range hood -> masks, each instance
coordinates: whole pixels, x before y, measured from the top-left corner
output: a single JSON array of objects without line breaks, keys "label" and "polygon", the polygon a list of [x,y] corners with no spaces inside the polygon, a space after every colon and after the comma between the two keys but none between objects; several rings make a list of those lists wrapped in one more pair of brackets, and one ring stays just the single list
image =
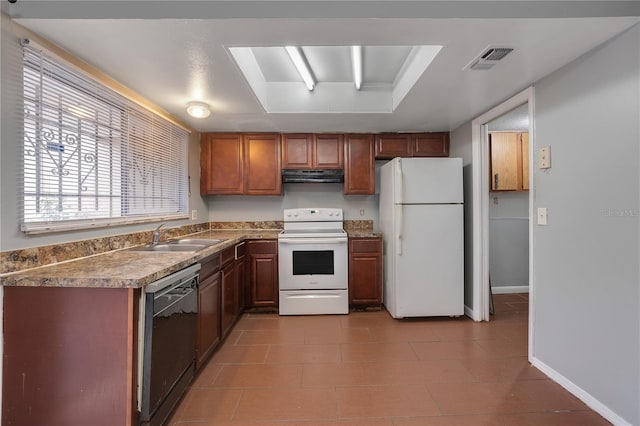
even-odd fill
[{"label": "range hood", "polygon": [[282,170],[282,183],[339,183],[344,182],[344,171],[333,169],[328,170],[324,169],[317,169],[313,170]]}]

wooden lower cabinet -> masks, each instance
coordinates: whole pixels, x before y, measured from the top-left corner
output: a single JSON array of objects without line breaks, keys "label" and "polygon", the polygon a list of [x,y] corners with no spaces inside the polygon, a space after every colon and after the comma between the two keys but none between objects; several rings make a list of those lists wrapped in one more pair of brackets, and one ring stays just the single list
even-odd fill
[{"label": "wooden lower cabinet", "polygon": [[245,292],[246,270],[246,247],[247,249],[246,241],[236,245],[235,253],[236,257],[234,265],[235,265],[235,279],[236,277],[235,293],[234,308],[236,319],[243,313],[245,305]]},{"label": "wooden lower cabinet", "polygon": [[220,322],[220,299],[221,273],[218,271],[212,275],[205,279],[200,281],[199,293],[198,330],[198,338],[196,352],[196,368],[199,369],[214,351],[221,339]]},{"label": "wooden lower cabinet", "polygon": [[138,310],[141,289],[36,287],[4,287],[4,299],[2,399],[2,425],[37,425],[93,426],[138,425],[137,408]]},{"label": "wooden lower cabinet", "polygon": [[278,294],[278,251],[277,240],[254,240],[247,242],[247,261],[246,294],[245,301],[248,308],[277,307],[279,299]]},{"label": "wooden lower cabinet", "polygon": [[221,270],[221,287],[222,291],[221,304],[221,322],[222,336],[226,336],[234,322],[235,314],[234,310],[235,300],[235,293],[234,289],[236,284],[235,263],[231,262]]},{"label": "wooden lower cabinet", "polygon": [[373,238],[349,238],[349,304],[353,307],[373,307],[380,308],[382,303],[382,239],[378,237]]},{"label": "wooden lower cabinet", "polygon": [[204,365],[215,349],[221,340],[220,317],[221,278],[220,267],[220,252],[210,256],[201,261],[200,280],[198,294],[198,329],[196,347],[196,370]]}]

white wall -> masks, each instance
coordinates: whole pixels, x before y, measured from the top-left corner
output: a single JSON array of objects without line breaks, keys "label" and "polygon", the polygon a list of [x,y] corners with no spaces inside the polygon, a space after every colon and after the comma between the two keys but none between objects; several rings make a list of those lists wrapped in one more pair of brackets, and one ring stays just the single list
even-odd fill
[{"label": "white wall", "polygon": [[[1,95],[0,166],[0,251],[4,251],[108,236],[153,229],[158,224],[144,224],[78,231],[27,236],[19,230],[19,219],[20,215],[17,195],[18,157],[21,141],[18,134],[21,123],[18,115],[21,111],[19,99],[20,88],[9,82],[19,81],[21,70],[21,51],[11,20],[3,13],[1,29]],[[189,143],[189,167],[191,194],[189,198],[189,211],[198,209],[198,220],[171,221],[170,226],[175,226],[208,221],[207,204],[199,193],[200,162],[199,157],[199,134],[193,133]]]},{"label": "white wall", "polygon": [[471,122],[467,122],[450,133],[450,157],[459,157],[463,159],[464,208],[465,228],[464,232],[465,236],[465,256],[464,303],[467,308],[471,309],[473,305],[473,198],[472,147],[472,129]]},{"label": "white wall", "polygon": [[538,82],[535,87],[535,148],[551,145],[552,168],[547,171],[535,170],[536,207],[548,207],[548,225],[534,227],[533,279],[534,315],[534,362],[553,374],[555,378],[592,403],[617,424],[640,424],[640,230],[640,25],[635,27]]},{"label": "white wall", "polygon": [[[376,228],[378,223],[378,195],[343,195],[343,189],[342,184],[303,183],[305,184],[284,184],[283,196],[212,196],[208,198],[209,216],[210,221],[246,221],[283,220],[283,209],[288,208],[319,207],[332,207],[344,209],[344,220],[373,220]],[[360,209],[364,209],[364,215],[360,214]]]},{"label": "white wall", "polygon": [[[529,225],[528,192],[490,192],[489,197],[489,263],[491,283],[493,289],[501,287],[505,290],[514,291],[525,291],[529,284]],[[506,289],[506,287],[518,287],[516,288]]]}]

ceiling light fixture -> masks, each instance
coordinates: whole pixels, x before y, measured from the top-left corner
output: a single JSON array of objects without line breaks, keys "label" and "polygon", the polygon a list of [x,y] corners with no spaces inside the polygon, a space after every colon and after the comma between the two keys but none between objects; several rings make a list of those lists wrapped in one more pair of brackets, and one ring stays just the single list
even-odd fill
[{"label": "ceiling light fixture", "polygon": [[363,74],[362,51],[362,46],[351,46],[351,50],[352,66],[354,82],[356,90],[360,90],[362,83]]},{"label": "ceiling light fixture", "polygon": [[285,49],[293,62],[309,91],[314,91],[315,82],[301,48],[296,46],[285,46]]},{"label": "ceiling light fixture", "polygon": [[211,111],[208,104],[200,101],[192,101],[187,104],[187,113],[191,116],[195,118],[205,118],[209,116]]}]

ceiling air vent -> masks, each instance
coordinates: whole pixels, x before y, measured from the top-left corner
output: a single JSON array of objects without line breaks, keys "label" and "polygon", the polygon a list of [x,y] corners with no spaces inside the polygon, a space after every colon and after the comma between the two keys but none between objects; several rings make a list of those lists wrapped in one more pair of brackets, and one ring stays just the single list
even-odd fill
[{"label": "ceiling air vent", "polygon": [[470,62],[464,69],[481,70],[488,70],[492,68],[501,60],[507,55],[515,49],[508,47],[499,47],[489,46],[479,55]]}]

